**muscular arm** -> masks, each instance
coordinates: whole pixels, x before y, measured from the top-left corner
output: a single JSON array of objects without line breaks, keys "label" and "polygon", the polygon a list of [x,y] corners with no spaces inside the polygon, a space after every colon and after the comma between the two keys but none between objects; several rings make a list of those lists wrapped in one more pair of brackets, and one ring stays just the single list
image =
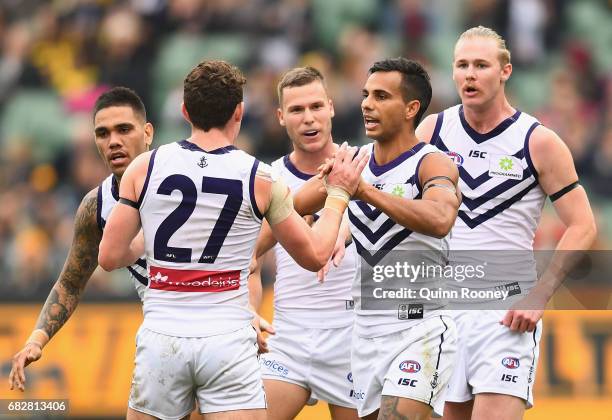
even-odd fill
[{"label": "muscular arm", "polygon": [[[268,222],[270,232],[273,236],[287,251],[296,262],[305,269],[312,271],[317,271],[323,267],[331,255],[342,219],[341,214],[331,209],[324,209],[318,221],[311,228],[295,210],[291,209],[288,215],[281,221],[274,221]],[[271,182],[257,178],[255,182],[256,196],[266,197],[261,200],[267,200],[266,207],[270,206],[271,194]],[[256,249],[257,255],[261,255],[261,251],[265,252],[266,245],[263,243],[274,244],[269,239],[263,238]],[[268,218],[267,212],[263,215]],[[291,193],[287,189],[287,194]]]},{"label": "muscular arm", "polygon": [[304,184],[294,196],[294,207],[297,213],[302,216],[307,215],[311,215],[316,213],[323,208],[327,196],[325,192],[325,188],[322,179],[317,176],[314,176]]},{"label": "muscular arm", "polygon": [[262,223],[262,227],[256,243],[254,258],[260,259],[261,257],[277,243],[277,241],[273,234],[269,224],[266,219]]},{"label": "muscular arm", "polygon": [[97,189],[93,189],[84,197],[77,211],[72,244],[63,268],[46,301],[41,311],[34,331],[23,349],[13,357],[11,371],[9,375],[9,383],[11,389],[17,388],[23,391],[25,387],[25,377],[24,368],[41,357],[44,345],[60,330],[70,317],[78,305],[82,293],[91,275],[97,266],[98,247],[101,239],[101,233],[97,225],[96,215],[97,211]]},{"label": "muscular arm", "polygon": [[[578,177],[570,151],[560,138],[551,130],[540,125],[534,130],[530,144],[530,154],[537,172],[540,185],[547,195],[551,195],[578,180]],[[556,247],[556,251],[589,250],[595,239],[597,230],[587,195],[580,185],[553,202],[556,213],[567,228]],[[575,253],[565,252],[561,253],[555,252],[549,266],[536,286],[539,291],[543,293],[547,301],[560,284],[566,273],[572,269],[579,256]]]},{"label": "muscular arm", "polygon": [[[299,265],[310,271],[318,271],[327,263],[333,251],[343,214],[347,204],[335,205],[334,202],[338,203],[338,199],[330,196],[326,200],[326,204],[316,222],[311,228],[291,205],[290,210],[284,213],[283,218],[272,220],[270,212],[274,205],[274,200],[281,200],[280,195],[291,195],[287,187],[277,183],[274,188],[283,188],[283,194],[273,193],[273,182],[257,177],[255,183],[255,193],[257,202],[260,209],[266,209],[263,213],[269,222],[273,235]],[[356,149],[348,149],[344,143],[338,151],[332,170],[328,176],[328,182],[332,185],[342,185],[345,191],[354,192],[362,171],[367,161],[366,151],[362,151],[353,159]]]},{"label": "muscular arm", "polygon": [[[590,249],[596,237],[597,229],[586,192],[580,185],[553,202],[557,214],[567,228],[557,246],[548,266],[526,298],[517,304],[517,308],[508,311],[501,323],[518,332],[533,331],[547,303],[568,274],[581,258],[582,251]],[[571,154],[565,143],[551,130],[539,125],[534,131],[529,144],[530,154],[537,173],[540,186],[547,195],[551,195],[578,180]]]},{"label": "muscular arm", "polygon": [[[406,199],[379,190],[370,184],[361,183],[356,197],[381,210],[397,223],[411,230],[427,235],[440,238],[446,236],[450,231],[455,222],[460,202],[459,197],[447,188],[434,187],[427,189],[421,200]],[[457,188],[458,176],[457,168],[450,159],[439,153],[432,153],[425,156],[420,166],[419,181],[422,185],[432,178],[438,176],[448,177],[451,181],[445,180],[437,180],[432,182]]]},{"label": "muscular arm", "polygon": [[[119,202],[113,208],[106,224],[100,245],[98,261],[103,270],[109,271],[132,264],[143,254],[142,242],[136,237],[141,227],[139,210],[126,204]],[[151,153],[146,153],[137,157],[127,168],[122,178],[119,195],[122,198],[137,202],[140,195],[146,174]]]},{"label": "muscular arm", "polygon": [[73,239],[71,247],[63,268],[42,309],[35,328],[44,330],[50,338],[64,325],[77,306],[81,295],[91,275],[97,266],[98,247],[102,235],[97,225],[96,217],[97,207],[97,190],[92,190],[83,199],[76,213]]},{"label": "muscular arm", "polygon": [[[530,144],[530,153],[538,175],[540,185],[547,195],[552,195],[579,179],[575,169],[573,159],[569,150],[563,142],[552,130],[540,126],[534,130]],[[594,241],[596,234],[596,226],[588,198],[583,188],[579,186],[553,202],[557,214],[567,228],[555,249],[560,250],[588,250]]]}]

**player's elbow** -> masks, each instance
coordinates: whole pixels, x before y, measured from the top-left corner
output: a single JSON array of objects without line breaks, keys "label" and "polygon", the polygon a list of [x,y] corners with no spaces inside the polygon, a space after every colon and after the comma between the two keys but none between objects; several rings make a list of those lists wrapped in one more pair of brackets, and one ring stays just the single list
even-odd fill
[{"label": "player's elbow", "polygon": [[101,244],[98,256],[98,263],[101,268],[108,272],[112,271],[119,268],[118,262],[116,257],[113,253],[112,250],[108,249]]},{"label": "player's elbow", "polygon": [[317,272],[323,268],[329,260],[330,256],[323,253],[315,250],[310,255],[295,259],[296,262],[303,268],[309,271]]},{"label": "player's elbow", "polygon": [[441,214],[437,217],[433,218],[433,222],[430,226],[429,232],[428,233],[429,235],[439,239],[446,237],[451,231],[455,221],[455,217],[450,216]]},{"label": "player's elbow", "polygon": [[585,249],[589,249],[595,241],[597,236],[597,227],[594,219],[592,219],[587,223],[582,225],[580,229],[581,229],[581,236],[585,242]]},{"label": "player's elbow", "polygon": [[98,258],[98,263],[100,267],[104,270],[108,272],[115,270],[117,268],[111,259],[106,256],[102,254],[100,254]]},{"label": "player's elbow", "polygon": [[322,257],[317,256],[303,261],[300,264],[303,268],[309,271],[316,272],[317,272],[323,268],[326,264],[329,259],[330,258],[324,259]]}]

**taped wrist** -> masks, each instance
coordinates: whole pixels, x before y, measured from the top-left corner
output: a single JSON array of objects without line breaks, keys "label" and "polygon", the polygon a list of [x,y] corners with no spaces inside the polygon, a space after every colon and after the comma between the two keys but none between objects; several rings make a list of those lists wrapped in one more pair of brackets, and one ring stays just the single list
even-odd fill
[{"label": "taped wrist", "polygon": [[30,336],[26,342],[26,344],[31,343],[37,345],[42,349],[49,341],[50,339],[48,335],[44,330],[40,329],[37,329],[32,332]]},{"label": "taped wrist", "polygon": [[294,211],[293,200],[290,190],[280,178],[276,180],[272,181],[271,190],[271,199],[270,204],[265,214],[266,218],[271,225],[277,224],[283,221]]},{"label": "taped wrist", "polygon": [[350,199],[350,194],[342,188],[324,183],[327,191],[327,197],[325,203],[324,208],[329,208],[342,214],[343,214],[347,207]]}]

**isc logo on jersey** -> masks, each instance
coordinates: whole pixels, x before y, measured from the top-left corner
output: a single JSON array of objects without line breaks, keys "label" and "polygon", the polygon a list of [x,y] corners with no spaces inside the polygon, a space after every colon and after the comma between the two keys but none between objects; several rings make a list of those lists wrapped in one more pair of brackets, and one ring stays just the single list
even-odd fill
[{"label": "isc logo on jersey", "polygon": [[[416,373],[420,371],[421,367],[419,362],[412,360],[405,360],[400,363],[399,368],[402,372],[409,373]],[[418,380],[410,378],[399,378],[397,384],[404,386],[416,387]]]},{"label": "isc logo on jersey", "polygon": [[406,373],[415,373],[419,372],[421,368],[420,364],[416,361],[411,360],[407,360],[400,363],[399,368],[402,371]]}]

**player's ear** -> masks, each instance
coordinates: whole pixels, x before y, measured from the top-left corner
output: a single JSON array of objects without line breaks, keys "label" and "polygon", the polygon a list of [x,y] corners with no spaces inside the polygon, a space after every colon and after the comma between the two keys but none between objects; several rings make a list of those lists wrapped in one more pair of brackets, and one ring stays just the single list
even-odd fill
[{"label": "player's ear", "polygon": [[405,111],[405,119],[407,120],[414,119],[416,115],[420,109],[420,101],[416,100],[411,100],[406,104]]},{"label": "player's ear", "polygon": [[502,66],[501,74],[501,78],[502,82],[508,82],[506,81],[510,78],[512,71],[512,66],[511,62],[506,64]]},{"label": "player's ear", "polygon": [[330,99],[328,99],[330,107],[331,117],[333,118],[335,116],[335,112],[333,104],[333,101]]},{"label": "player's ear", "polygon": [[151,146],[153,140],[154,132],[154,127],[150,122],[146,122],[144,126],[144,136],[145,136],[144,140],[147,147]]},{"label": "player's ear", "polygon": [[182,114],[184,119],[191,124],[191,120],[190,119],[189,114],[184,103],[185,102],[182,102],[181,107],[181,112]]},{"label": "player's ear", "polygon": [[277,115],[279,122],[280,125],[284,127],[286,125],[284,119],[284,115],[281,109],[282,108],[277,108]]},{"label": "player's ear", "polygon": [[242,119],[244,114],[244,102],[240,102],[236,107],[233,116],[234,121],[239,122],[241,122]]}]

